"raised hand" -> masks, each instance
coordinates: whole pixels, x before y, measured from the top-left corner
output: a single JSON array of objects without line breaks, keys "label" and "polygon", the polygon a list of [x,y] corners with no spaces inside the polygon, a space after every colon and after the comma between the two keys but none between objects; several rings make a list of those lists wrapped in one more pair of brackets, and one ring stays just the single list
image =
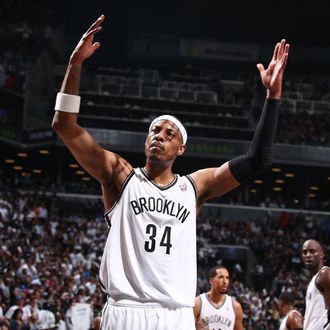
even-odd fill
[{"label": "raised hand", "polygon": [[101,15],[90,27],[83,35],[73,52],[70,58],[71,63],[80,64],[85,60],[91,56],[100,46],[100,42],[93,42],[93,41],[95,34],[101,31],[102,27],[101,25],[105,18],[105,16]]},{"label": "raised hand", "polygon": [[284,71],[287,63],[289,50],[289,44],[287,44],[285,39],[282,39],[281,42],[277,43],[274,49],[273,57],[266,70],[261,63],[257,64],[257,67],[259,71],[262,82],[264,86],[267,90],[267,97],[274,99],[280,99],[282,90],[282,83]]}]

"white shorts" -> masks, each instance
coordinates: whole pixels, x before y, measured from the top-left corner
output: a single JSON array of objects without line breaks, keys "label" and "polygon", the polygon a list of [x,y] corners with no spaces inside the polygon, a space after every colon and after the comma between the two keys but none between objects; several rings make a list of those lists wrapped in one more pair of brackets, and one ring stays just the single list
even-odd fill
[{"label": "white shorts", "polygon": [[195,330],[195,324],[193,312],[193,307],[178,307],[174,308],[168,307],[164,307],[158,304],[140,303],[122,301],[115,303],[109,298],[103,309],[100,329],[103,330]]}]

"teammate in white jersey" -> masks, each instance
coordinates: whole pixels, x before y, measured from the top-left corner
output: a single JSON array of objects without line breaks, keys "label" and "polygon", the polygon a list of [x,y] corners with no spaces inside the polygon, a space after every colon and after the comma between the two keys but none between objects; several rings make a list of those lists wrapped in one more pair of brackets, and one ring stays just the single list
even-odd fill
[{"label": "teammate in white jersey", "polygon": [[135,168],[119,155],[100,147],[89,133],[77,123],[80,102],[79,87],[82,65],[100,46],[100,42],[94,42],[95,34],[99,32],[105,18],[103,14],[91,26],[82,37],[71,55],[60,93],[57,94],[53,127],[60,137],[83,168],[101,184],[107,221],[111,226],[100,266],[100,277],[103,288],[109,297],[102,314],[101,329],[130,330],[168,329],[189,330],[195,328],[193,310],[196,288],[196,216],[205,202],[210,199],[224,194],[233,189],[256,172],[270,165],[272,161],[272,149],[277,123],[282,87],[283,74],[288,58],[289,46],[284,39],[276,44],[271,62],[266,70],[262,64],[257,65],[262,82],[266,90],[265,104],[249,150],[246,154],[235,158],[219,166],[200,170],[183,177],[173,174],[172,167],[175,159],[183,154],[186,148],[187,133],[185,128],[179,120],[171,116],[158,117],[151,123],[145,144],[146,162],[144,168]]},{"label": "teammate in white jersey", "polygon": [[302,330],[303,328],[303,318],[301,314],[298,310],[294,309],[294,304],[295,300],[293,294],[289,292],[282,292],[279,297],[278,304],[278,308],[281,315],[283,317],[280,324],[279,330]]},{"label": "teammate in white jersey", "polygon": [[243,330],[243,311],[240,303],[231,296],[227,294],[230,282],[229,273],[225,267],[219,265],[211,268],[209,275],[209,281],[211,285],[211,289],[207,292],[200,295],[195,298],[194,312],[196,328],[198,330]]},{"label": "teammate in white jersey", "polygon": [[310,272],[311,280],[308,286],[306,294],[306,302],[304,320],[304,330],[319,330],[330,329],[330,320],[329,316],[330,304],[330,268],[324,266],[324,261],[325,257],[324,250],[319,242],[313,239],[311,239],[304,242],[302,249],[302,259],[306,267]]}]

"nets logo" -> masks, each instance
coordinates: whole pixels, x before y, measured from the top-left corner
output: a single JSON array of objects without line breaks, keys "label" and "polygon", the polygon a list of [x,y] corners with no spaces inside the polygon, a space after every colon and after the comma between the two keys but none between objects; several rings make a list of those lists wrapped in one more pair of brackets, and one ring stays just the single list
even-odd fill
[{"label": "nets logo", "polygon": [[187,190],[187,186],[186,183],[184,183],[180,185],[179,186],[182,191],[186,191]]}]

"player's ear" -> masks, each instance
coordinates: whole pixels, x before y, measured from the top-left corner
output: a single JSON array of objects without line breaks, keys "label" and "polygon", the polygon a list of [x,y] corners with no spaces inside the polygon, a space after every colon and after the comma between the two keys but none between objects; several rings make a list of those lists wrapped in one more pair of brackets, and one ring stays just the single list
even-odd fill
[{"label": "player's ear", "polygon": [[183,144],[179,146],[177,150],[177,156],[181,156],[185,151],[186,149],[186,145],[183,145]]}]

